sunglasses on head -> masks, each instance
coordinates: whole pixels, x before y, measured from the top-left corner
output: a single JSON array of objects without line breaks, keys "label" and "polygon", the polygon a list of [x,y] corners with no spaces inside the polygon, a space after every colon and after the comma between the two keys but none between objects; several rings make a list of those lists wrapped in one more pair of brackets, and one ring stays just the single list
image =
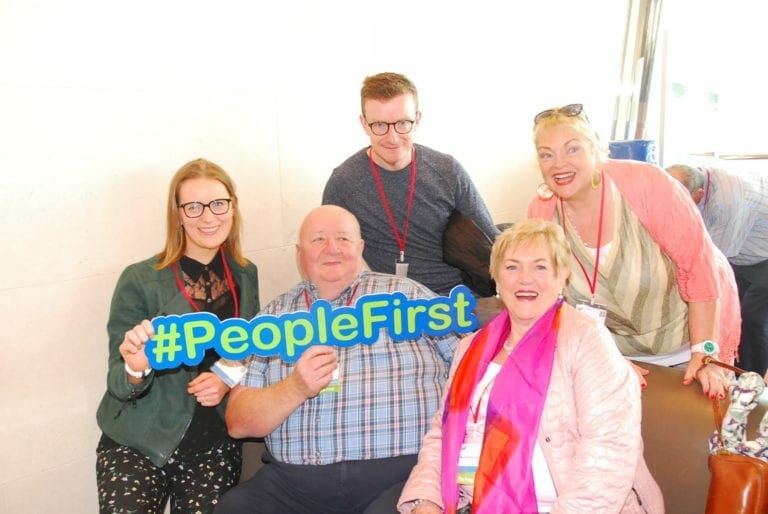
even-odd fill
[{"label": "sunglasses on head", "polygon": [[541,112],[537,114],[534,118],[534,124],[536,124],[543,119],[547,118],[556,114],[560,114],[571,117],[580,115],[583,111],[583,105],[579,103],[575,104],[569,104],[559,108],[555,109],[548,109]]}]

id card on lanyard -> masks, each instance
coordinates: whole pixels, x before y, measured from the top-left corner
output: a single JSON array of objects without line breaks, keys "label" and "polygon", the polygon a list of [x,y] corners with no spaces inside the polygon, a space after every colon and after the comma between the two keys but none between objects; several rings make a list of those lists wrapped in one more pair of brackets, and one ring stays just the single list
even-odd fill
[{"label": "id card on lanyard", "polygon": [[[337,367],[332,372],[331,381],[324,388],[320,390],[319,394],[330,393],[337,393],[341,390],[340,371],[343,364],[342,360],[343,358],[343,354],[342,352]],[[348,308],[351,305],[356,295],[360,283],[358,281],[345,304]],[[303,292],[305,302],[308,310],[311,309],[312,301],[306,289]]]},{"label": "id card on lanyard", "polygon": [[576,305],[576,309],[592,317],[604,325],[607,317],[607,310],[601,305],[593,302],[589,302],[585,300],[578,300]]},{"label": "id card on lanyard", "polygon": [[407,277],[408,273],[408,263],[405,259],[405,254],[408,231],[415,190],[416,171],[415,148],[412,148],[411,155],[411,169],[409,187],[404,224],[402,234],[396,225],[392,211],[385,193],[382,181],[377,167],[373,160],[371,153],[369,151],[369,160],[372,173],[376,183],[382,205],[384,209],[399,250],[399,257],[395,262],[395,275],[402,277]]},{"label": "id card on lanyard", "polygon": [[[607,317],[607,310],[602,305],[595,303],[595,296],[598,280],[598,269],[600,261],[600,255],[602,243],[602,237],[605,191],[605,180],[601,180],[601,195],[599,211],[597,243],[594,268],[591,280],[585,267],[572,250],[573,256],[583,273],[591,293],[591,297],[590,301],[582,300],[577,300],[576,309],[592,317],[604,325]],[[564,233],[566,225],[566,218],[564,201],[560,198],[561,210],[561,217]]]}]

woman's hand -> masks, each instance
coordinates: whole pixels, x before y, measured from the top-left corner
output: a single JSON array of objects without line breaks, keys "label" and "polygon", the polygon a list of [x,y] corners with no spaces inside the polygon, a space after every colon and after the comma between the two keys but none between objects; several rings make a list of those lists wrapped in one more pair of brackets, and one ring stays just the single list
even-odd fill
[{"label": "woman's hand", "polygon": [[215,374],[211,372],[204,372],[188,383],[188,393],[194,395],[198,403],[206,407],[214,407],[220,403],[229,390],[229,386],[225,383]]},{"label": "woman's hand", "polygon": [[[123,342],[119,345],[118,349],[123,359],[131,370],[138,372],[148,369],[150,365],[144,349],[147,341],[155,335],[151,322],[144,319],[141,323],[125,333]],[[135,379],[139,381],[142,379]]]},{"label": "woman's hand", "polygon": [[724,398],[728,392],[730,384],[727,374],[724,369],[714,365],[703,365],[704,353],[694,352],[686,368],[683,384],[690,385],[695,379],[699,381],[702,387],[703,393],[711,398]]},{"label": "woman's hand", "polygon": [[632,366],[637,375],[640,385],[643,390],[647,387],[647,382],[644,377],[649,374],[649,370],[641,367],[634,363],[631,359],[627,359]]}]

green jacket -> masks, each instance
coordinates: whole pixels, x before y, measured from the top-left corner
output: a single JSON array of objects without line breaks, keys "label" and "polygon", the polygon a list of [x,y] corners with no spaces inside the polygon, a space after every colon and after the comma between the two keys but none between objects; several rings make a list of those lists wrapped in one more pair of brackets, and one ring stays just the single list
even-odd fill
[{"label": "green jacket", "polygon": [[[191,313],[192,308],[178,288],[171,267],[159,271],[153,268],[158,259],[153,257],[127,267],[120,276],[113,295],[108,323],[109,349],[107,389],[97,410],[97,422],[104,433],[118,443],[132,448],[149,457],[155,466],[163,466],[181,441],[192,419],[196,403],[195,397],[187,393],[187,384],[198,375],[198,368],[185,366],[153,372],[139,385],[130,385],[118,347],[124,339],[125,333],[144,319],[151,319],[159,315]],[[258,280],[256,265],[249,262],[244,268],[228,257],[227,261],[239,291],[240,318],[252,319],[259,311]],[[219,411],[223,413],[223,401]]]}]

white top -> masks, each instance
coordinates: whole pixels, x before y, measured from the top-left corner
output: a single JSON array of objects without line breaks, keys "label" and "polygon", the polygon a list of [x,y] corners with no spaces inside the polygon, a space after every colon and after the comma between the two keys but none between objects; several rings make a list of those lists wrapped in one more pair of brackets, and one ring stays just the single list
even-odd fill
[{"label": "white top", "polygon": [[[609,254],[612,246],[612,241],[602,246],[600,252],[600,259],[597,265],[603,265]],[[597,253],[597,249],[595,248],[589,247],[585,245],[585,248],[590,255],[594,259]]]},{"label": "white top", "polygon": [[[486,417],[487,407],[493,383],[501,368],[500,364],[491,362],[476,388],[471,404],[470,414],[468,418],[466,432],[459,459],[459,481],[462,492],[468,497],[472,498],[474,481],[474,474],[479,462]],[[538,504],[538,510],[541,514],[550,512],[557,496],[551,474],[545,460],[543,452],[537,440],[534,446],[532,461],[532,468],[535,492]]]}]

